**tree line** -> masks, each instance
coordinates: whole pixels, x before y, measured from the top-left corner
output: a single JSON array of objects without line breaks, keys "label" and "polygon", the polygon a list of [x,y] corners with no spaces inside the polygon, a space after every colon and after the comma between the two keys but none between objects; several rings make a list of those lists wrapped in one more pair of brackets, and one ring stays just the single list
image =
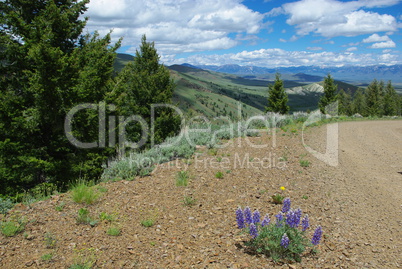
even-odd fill
[{"label": "tree line", "polygon": [[[328,113],[327,109],[329,105],[337,102],[337,111],[338,115],[352,116],[357,114],[363,117],[402,116],[402,95],[398,95],[390,80],[386,84],[382,81],[374,80],[364,89],[359,89],[354,93],[346,91],[343,89],[338,90],[338,86],[336,85],[332,76],[329,74],[325,77],[323,86],[324,91],[317,105],[323,115]],[[274,83],[268,86],[268,104],[266,108],[266,112],[273,112],[283,114],[287,114],[291,108],[287,105],[288,97],[279,74],[277,74]]]},{"label": "tree line", "polygon": [[[29,189],[45,187],[61,190],[65,190],[70,182],[79,178],[88,179],[98,178],[109,158],[116,156],[119,145],[112,147],[96,147],[89,149],[81,149],[71,144],[66,137],[64,127],[66,115],[72,108],[80,104],[95,104],[94,109],[83,109],[76,113],[72,123],[72,135],[80,141],[88,143],[99,140],[100,108],[95,105],[104,102],[115,106],[106,105],[106,114],[124,118],[133,115],[140,115],[147,124],[151,124],[150,105],[156,103],[170,103],[173,94],[174,84],[167,69],[159,61],[159,57],[153,43],[147,42],[144,36],[133,60],[117,75],[114,70],[116,51],[121,46],[121,39],[113,45],[110,32],[103,37],[97,32],[90,34],[83,34],[88,18],[81,18],[87,9],[88,0],[6,0],[0,2],[0,52],[1,60],[0,70],[0,195],[14,196]],[[175,135],[179,131],[180,120],[171,110],[162,108],[155,110],[154,124],[155,142],[161,142],[168,136]],[[133,122],[126,125],[128,140],[136,142],[139,138],[140,123]],[[119,130],[119,122],[109,121],[106,115],[107,138]]]}]

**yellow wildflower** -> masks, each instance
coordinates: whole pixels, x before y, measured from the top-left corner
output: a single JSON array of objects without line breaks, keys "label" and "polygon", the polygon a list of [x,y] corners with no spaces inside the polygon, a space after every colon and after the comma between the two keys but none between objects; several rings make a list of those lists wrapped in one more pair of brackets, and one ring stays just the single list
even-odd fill
[{"label": "yellow wildflower", "polygon": [[284,186],[281,186],[280,188],[283,192],[286,188]]}]

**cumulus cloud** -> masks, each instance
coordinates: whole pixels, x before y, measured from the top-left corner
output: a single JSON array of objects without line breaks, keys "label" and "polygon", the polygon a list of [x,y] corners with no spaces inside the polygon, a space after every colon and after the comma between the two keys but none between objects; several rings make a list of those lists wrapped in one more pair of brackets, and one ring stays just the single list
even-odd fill
[{"label": "cumulus cloud", "polygon": [[113,37],[117,38],[123,36],[123,46],[130,45],[135,48],[138,44],[142,35],[146,34],[149,40],[155,41],[159,52],[163,54],[169,54],[179,52],[192,52],[208,50],[226,49],[235,46],[239,42],[229,37],[229,33],[244,33],[249,35],[256,34],[264,27],[262,22],[264,15],[249,9],[238,0],[129,0],[116,0],[112,1],[102,0],[91,0],[87,14],[90,18],[87,27],[90,32],[98,30],[102,35],[113,28]]},{"label": "cumulus cloud", "polygon": [[387,35],[381,36],[378,35],[378,34],[374,34],[372,35],[367,38],[363,39],[362,43],[367,43],[382,42],[391,41],[391,40]]},{"label": "cumulus cloud", "polygon": [[381,36],[377,34],[374,34],[362,40],[363,43],[375,43],[368,47],[370,48],[377,49],[395,48],[396,47],[396,43],[392,40],[387,35]]},{"label": "cumulus cloud", "polygon": [[171,64],[175,63],[178,64],[186,62],[195,65],[212,65],[237,64],[247,66],[259,66],[272,68],[279,67],[302,66],[307,66],[311,65],[320,66],[332,66],[355,65],[365,66],[365,65],[388,64],[394,64],[398,62],[399,58],[397,54],[386,53],[382,54],[364,53],[360,54],[346,51],[347,52],[331,52],[325,51],[321,52],[307,51],[288,51],[277,48],[273,48],[271,49],[263,49],[251,51],[244,51],[237,53],[232,53],[221,55],[193,55],[189,57],[180,59],[175,59]]},{"label": "cumulus cloud", "polygon": [[395,17],[385,14],[380,14],[363,10],[365,8],[374,8],[390,6],[394,5],[400,2],[399,0],[361,0],[345,2],[334,0],[300,0],[300,1],[288,3],[282,5],[282,12],[288,15],[287,23],[296,27],[298,35],[307,35],[311,33],[316,33],[325,37],[346,36],[355,36],[363,34],[369,34],[377,32],[395,31],[399,28]]},{"label": "cumulus cloud", "polygon": [[378,49],[393,48],[397,47],[396,46],[396,45],[394,41],[390,40],[391,41],[381,42],[375,43],[368,48]]}]

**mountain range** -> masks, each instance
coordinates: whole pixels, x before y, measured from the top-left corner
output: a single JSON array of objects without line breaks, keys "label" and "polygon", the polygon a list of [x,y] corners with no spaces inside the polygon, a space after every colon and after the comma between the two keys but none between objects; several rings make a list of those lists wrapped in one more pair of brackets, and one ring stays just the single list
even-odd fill
[{"label": "mountain range", "polygon": [[242,66],[235,64],[219,65],[203,65],[195,66],[188,64],[183,64],[183,65],[195,68],[200,68],[217,72],[233,74],[253,79],[254,78],[262,78],[271,79],[272,75],[278,72],[282,75],[293,75],[293,77],[300,77],[300,82],[304,81],[313,82],[321,81],[327,74],[331,74],[335,79],[356,84],[365,84],[370,82],[374,79],[387,81],[390,80],[396,83],[402,83],[402,65],[388,65],[358,66],[327,67],[313,66],[285,67],[269,68],[254,66]]}]

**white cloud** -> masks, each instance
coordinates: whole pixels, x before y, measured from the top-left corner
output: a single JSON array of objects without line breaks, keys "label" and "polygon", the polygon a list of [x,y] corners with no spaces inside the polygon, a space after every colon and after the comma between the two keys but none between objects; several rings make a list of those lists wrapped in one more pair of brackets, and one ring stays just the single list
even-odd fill
[{"label": "white cloud", "polygon": [[264,15],[249,9],[238,0],[119,0],[109,1],[105,0],[91,0],[87,14],[90,18],[87,25],[88,31],[99,30],[102,35],[113,29],[114,40],[123,36],[123,46],[132,46],[131,52],[137,47],[142,35],[146,34],[148,40],[155,41],[158,51],[162,54],[167,54],[181,52],[193,52],[197,51],[225,49],[235,46],[239,42],[229,37],[229,33],[245,33],[249,35],[256,34],[264,27],[263,22]]},{"label": "white cloud", "polygon": [[178,64],[186,62],[195,65],[212,65],[235,64],[250,66],[259,66],[273,68],[278,67],[301,66],[307,66],[311,65],[320,66],[331,66],[354,65],[364,66],[368,65],[385,64],[393,64],[397,63],[399,59],[397,54],[392,54],[388,53],[384,54],[375,54],[371,53],[359,54],[351,52],[329,52],[325,51],[321,52],[303,51],[288,51],[277,48],[271,49],[263,49],[252,51],[244,51],[237,53],[232,53],[221,55],[195,55],[185,58],[174,60],[168,64]]},{"label": "white cloud", "polygon": [[394,41],[390,40],[391,41],[381,42],[375,43],[368,48],[378,49],[393,48],[397,47],[396,46],[396,45]]},{"label": "white cloud", "polygon": [[377,34],[373,34],[367,38],[363,39],[362,43],[375,43],[370,46],[367,48],[379,49],[392,48],[396,47],[396,45],[394,41],[386,35],[382,36],[381,36]]},{"label": "white cloud", "polygon": [[351,47],[347,49],[346,50],[346,51],[351,52],[352,51],[356,51],[357,49],[357,47]]},{"label": "white cloud", "polygon": [[378,34],[374,34],[372,35],[367,38],[363,39],[362,43],[371,43],[378,42],[391,41],[391,40],[387,35],[381,36],[378,35]]},{"label": "white cloud", "polygon": [[395,31],[399,28],[395,18],[390,15],[364,11],[363,8],[369,8],[391,6],[401,2],[398,0],[361,0],[345,2],[334,0],[301,0],[296,2],[287,3],[282,6],[283,12],[289,16],[287,23],[296,27],[298,35],[307,35],[311,33],[316,33],[325,37],[346,36],[355,36],[363,34],[369,34],[377,32]]}]

